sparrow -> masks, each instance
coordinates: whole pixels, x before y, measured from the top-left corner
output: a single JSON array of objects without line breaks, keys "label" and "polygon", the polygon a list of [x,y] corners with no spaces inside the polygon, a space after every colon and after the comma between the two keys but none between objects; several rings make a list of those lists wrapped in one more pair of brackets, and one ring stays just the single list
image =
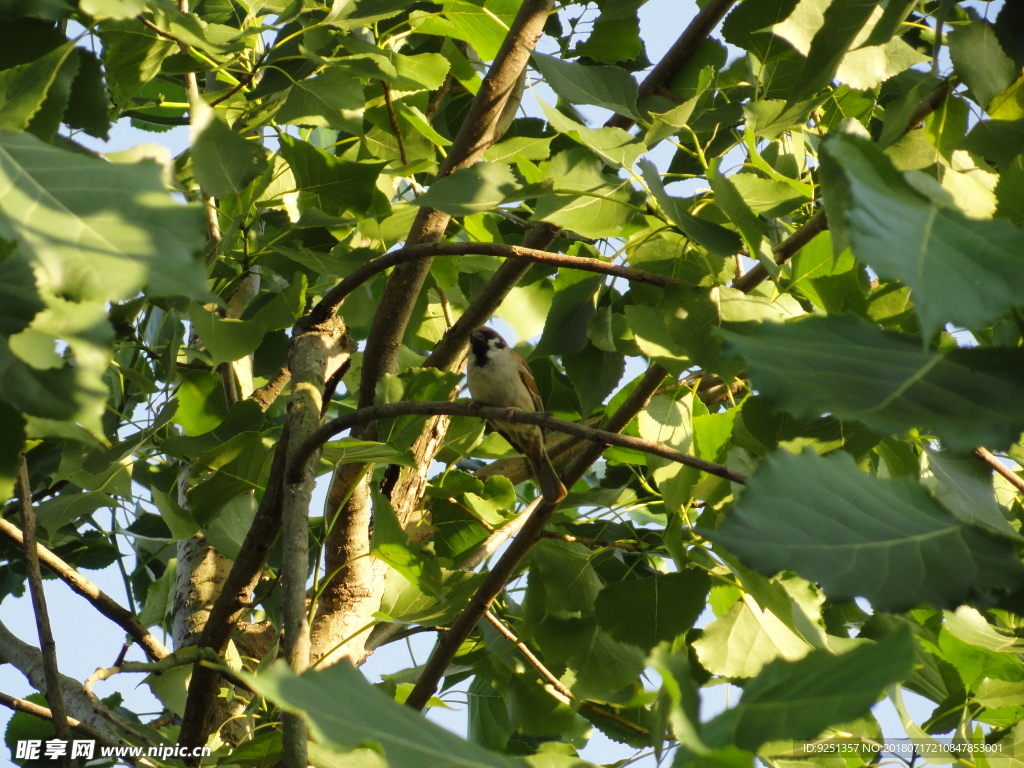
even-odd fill
[{"label": "sparrow", "polygon": [[[480,404],[533,412],[544,411],[543,404],[529,366],[523,357],[508,345],[498,333],[488,327],[481,327],[471,332],[467,379],[470,393],[474,401]],[[538,482],[544,501],[554,504],[562,500],[567,493],[554,468],[547,453],[542,428],[538,425],[503,423],[499,425],[492,422],[492,426],[527,460]]]}]

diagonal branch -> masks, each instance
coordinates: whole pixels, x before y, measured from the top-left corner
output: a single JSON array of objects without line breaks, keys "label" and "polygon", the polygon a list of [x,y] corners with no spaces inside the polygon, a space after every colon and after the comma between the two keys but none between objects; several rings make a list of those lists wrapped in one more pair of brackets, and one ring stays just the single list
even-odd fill
[{"label": "diagonal branch", "polygon": [[[774,261],[781,266],[792,257],[818,234],[828,228],[826,209],[820,209],[789,237],[773,249]],[[930,114],[940,107],[952,92],[958,82],[955,78],[951,78],[938,87],[918,105],[909,119],[905,130],[909,131],[919,124]],[[759,263],[746,273],[734,281],[732,287],[748,294],[769,276],[765,267]]]},{"label": "diagonal branch", "polygon": [[[638,91],[638,101],[651,95],[669,84],[675,76],[692,57],[697,50],[727,13],[737,0],[709,0],[699,11],[666,54],[652,69],[639,86]],[[629,128],[636,122],[631,118],[617,113],[605,122],[605,127]]]},{"label": "diagonal branch", "polygon": [[[541,35],[553,0],[524,0],[497,55],[471,104],[452,145],[439,170],[437,179],[476,162],[496,139],[496,131],[505,103],[514,91],[535,44]],[[399,349],[414,306],[430,267],[431,259],[425,257],[396,268],[389,279],[368,335],[362,367],[360,386],[360,406],[371,405],[377,383],[396,368]],[[421,208],[406,240],[407,246],[439,241],[443,236],[451,216],[435,209]]]},{"label": "diagonal branch", "polygon": [[[542,501],[526,521],[518,535],[512,540],[466,606],[439,640],[430,658],[424,666],[420,677],[405,704],[420,711],[436,691],[439,683],[462,644],[470,635],[483,615],[502,590],[538,538],[557,506]],[[655,363],[605,425],[608,432],[617,432],[623,429],[646,405],[668,373],[663,367]],[[570,488],[604,452],[604,445],[592,444],[570,464],[562,474],[563,483]]]},{"label": "diagonal branch", "polygon": [[[564,703],[570,703],[577,700],[570,690],[561,682],[525,644],[489,610],[485,614],[485,618],[509,643],[513,645],[549,686],[552,694]],[[579,705],[599,716],[613,721],[632,731],[641,735],[649,735],[649,730],[621,717],[588,700],[579,700]]]},{"label": "diagonal branch", "polygon": [[610,431],[597,429],[580,424],[561,420],[541,412],[533,412],[478,404],[441,401],[408,401],[367,407],[340,416],[323,425],[293,452],[288,469],[288,480],[293,483],[306,470],[309,459],[332,437],[345,430],[381,419],[407,415],[454,415],[484,418],[491,421],[532,424],[568,434],[606,446],[612,445],[632,449],[680,463],[741,484],[746,484],[747,477],[724,466],[682,452],[665,445]]},{"label": "diagonal branch", "polygon": [[[168,655],[169,651],[149,630],[140,623],[137,617],[104,592],[94,583],[84,576],[46,547],[37,543],[36,547],[40,562],[50,569],[76,593],[83,597],[95,607],[97,611],[118,625],[154,660],[158,660]],[[0,519],[0,535],[19,547],[24,546],[24,540],[21,530],[8,521]]]}]

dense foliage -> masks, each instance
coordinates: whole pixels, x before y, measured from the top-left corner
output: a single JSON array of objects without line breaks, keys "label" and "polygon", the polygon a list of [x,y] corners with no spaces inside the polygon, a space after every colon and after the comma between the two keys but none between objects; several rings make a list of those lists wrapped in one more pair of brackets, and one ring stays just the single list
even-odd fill
[{"label": "dense foliage", "polygon": [[[63,683],[66,711],[105,743],[213,745],[215,764],[339,766],[575,766],[593,730],[677,765],[849,768],[877,760],[874,751],[803,752],[794,739],[869,744],[884,738],[870,707],[887,694],[923,750],[941,736],[970,751],[970,763],[1000,768],[1024,757],[1024,474],[1024,16],[1023,5],[923,0],[708,0],[691,23],[670,8],[663,24],[683,36],[652,71],[637,15],[645,0],[549,4],[543,0],[199,0],[14,0],[0,4],[0,492],[0,593],[7,602],[28,594],[22,535],[37,517],[44,575],[74,582],[96,569],[121,568],[132,599],[121,607],[88,591],[79,621],[116,621],[150,658],[150,683],[169,715],[150,724],[71,679]],[[478,416],[366,408],[459,398],[468,331],[491,320],[521,344],[552,417],[633,437],[610,447],[550,430],[550,451],[571,492],[556,510],[542,502],[524,464]],[[397,669],[373,687],[355,670],[377,647],[423,631],[440,639],[427,666]],[[154,133],[190,125],[189,148],[175,156],[153,144],[103,156],[82,147],[82,134],[105,140],[118,120]],[[468,691],[468,741],[447,733],[413,711],[455,689]],[[0,624],[0,656],[50,696],[41,653]],[[741,689],[721,715],[701,717],[701,691],[728,682]],[[904,689],[933,703],[932,715],[915,723],[902,705]],[[42,731],[24,712],[12,719],[7,744]],[[327,503],[309,509],[317,476]]]}]

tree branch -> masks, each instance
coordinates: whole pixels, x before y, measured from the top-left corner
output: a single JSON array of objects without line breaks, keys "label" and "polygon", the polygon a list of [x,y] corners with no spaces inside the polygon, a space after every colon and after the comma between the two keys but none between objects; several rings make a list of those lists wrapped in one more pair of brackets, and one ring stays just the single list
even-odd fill
[{"label": "tree branch", "polygon": [[[442,677],[464,641],[470,635],[484,613],[502,590],[532,546],[537,540],[557,506],[541,501],[524,524],[522,530],[509,544],[466,606],[439,640],[405,704],[420,711],[436,691]],[[605,425],[608,432],[617,432],[624,428],[646,405],[668,373],[663,367],[655,363]],[[590,444],[562,474],[563,483],[570,488],[604,452],[604,445]]]},{"label": "tree branch", "polygon": [[[813,239],[818,234],[828,228],[827,212],[822,207],[798,229],[772,250],[776,264],[782,265]],[[953,78],[945,82],[919,104],[908,121],[906,131],[911,130],[942,104],[956,86],[957,80]],[[764,266],[759,263],[746,273],[734,281],[732,287],[748,294],[768,277],[768,273]]]},{"label": "tree branch", "polygon": [[471,403],[410,401],[367,407],[345,414],[326,423],[295,449],[288,469],[289,481],[294,483],[299,473],[304,471],[311,456],[332,437],[345,430],[381,419],[407,415],[452,415],[477,417],[500,422],[534,424],[607,446],[612,445],[632,449],[671,460],[741,484],[746,482],[747,477],[722,465],[707,461],[674,449],[666,445],[558,419],[542,412],[532,412]]},{"label": "tree branch", "polygon": [[[527,661],[551,687],[552,695],[567,704],[577,700],[570,690],[554,675],[528,647],[489,610],[484,615],[488,621],[508,642],[512,644]],[[578,704],[597,715],[611,720],[636,733],[643,735],[649,734],[648,730],[617,715],[604,709],[593,702],[581,699]]]},{"label": "tree branch", "polygon": [[[31,715],[44,720],[53,721],[54,717],[52,710],[27,700],[18,698],[0,691],[0,704],[16,712],[20,712]],[[66,722],[71,729],[85,737],[107,747],[117,747],[122,745],[106,736],[107,735],[91,728],[78,719],[68,716]],[[133,758],[122,757],[130,762],[135,763]]]},{"label": "tree branch", "polygon": [[[198,642],[200,646],[211,648],[218,654],[223,654],[234,627],[241,615],[250,607],[251,597],[267,559],[280,533],[282,523],[281,510],[284,477],[287,465],[288,428],[287,423],[276,448],[267,485],[253,521],[245,537],[232,567],[211,609]],[[212,729],[211,718],[219,676],[216,670],[197,663],[194,668],[186,700],[178,743],[184,745],[205,744]]]},{"label": "tree branch", "polygon": [[1024,480],[984,447],[979,447],[974,450],[975,455],[979,458],[991,468],[1003,477],[1020,492],[1024,493]]},{"label": "tree branch", "polygon": [[[652,69],[639,86],[638,91],[638,102],[658,91],[669,84],[677,73],[681,70],[734,4],[737,0],[709,0],[699,11],[666,54]],[[616,114],[606,121],[605,127],[629,128],[635,123],[635,119],[622,115]]]},{"label": "tree branch", "polygon": [[[495,140],[495,130],[505,103],[512,93],[548,18],[551,0],[524,0],[497,55],[472,102],[453,143],[439,170],[437,178],[445,177],[457,169],[474,164]],[[423,258],[396,268],[389,279],[367,338],[360,384],[360,407],[372,404],[377,381],[395,370],[399,349],[414,305],[430,267],[431,258]],[[441,240],[451,216],[433,209],[421,208],[406,240],[407,246]]]},{"label": "tree branch", "polygon": [[[40,561],[52,571],[75,592],[87,600],[100,613],[122,628],[152,659],[158,660],[168,655],[170,651],[139,622],[138,618],[101,590],[92,582],[44,546],[37,543],[36,547]],[[19,547],[25,546],[21,530],[8,521],[0,519],[0,535]]]},{"label": "tree branch", "polygon": [[[36,516],[31,500],[31,487],[25,455],[22,451],[18,457],[18,475],[16,479],[16,492],[20,500],[23,530],[23,547],[26,563],[26,571],[42,657],[46,697],[54,716],[53,722],[58,738],[70,742],[71,732],[67,720],[67,712],[62,693],[54,639],[50,623],[42,580],[36,537]],[[63,763],[69,766],[78,763],[65,755]]]},{"label": "tree branch", "polygon": [[[21,640],[10,632],[4,624],[0,623],[0,664],[9,664],[23,674],[35,690],[44,691],[46,686],[42,665],[42,655],[38,649]],[[115,732],[111,731],[107,722],[84,692],[81,684],[72,678],[60,674],[60,680],[63,696],[69,711],[74,717],[95,731],[105,734],[111,739],[115,739]]]},{"label": "tree branch", "polygon": [[452,242],[437,242],[408,246],[392,251],[361,266],[347,276],[328,291],[311,313],[315,322],[325,319],[336,311],[347,296],[369,279],[383,271],[398,264],[419,259],[441,256],[472,255],[489,255],[609,275],[661,287],[682,282],[675,278],[606,262],[594,258],[578,257],[541,250],[525,246],[508,245],[500,243]]}]

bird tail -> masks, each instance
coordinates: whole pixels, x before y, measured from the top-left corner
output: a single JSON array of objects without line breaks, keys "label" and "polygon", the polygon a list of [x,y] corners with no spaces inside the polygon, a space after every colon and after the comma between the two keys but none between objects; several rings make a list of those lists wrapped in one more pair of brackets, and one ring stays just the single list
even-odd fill
[{"label": "bird tail", "polygon": [[530,462],[539,485],[545,502],[551,504],[556,504],[566,497],[567,490],[561,481],[546,452],[544,450],[536,460]]}]

